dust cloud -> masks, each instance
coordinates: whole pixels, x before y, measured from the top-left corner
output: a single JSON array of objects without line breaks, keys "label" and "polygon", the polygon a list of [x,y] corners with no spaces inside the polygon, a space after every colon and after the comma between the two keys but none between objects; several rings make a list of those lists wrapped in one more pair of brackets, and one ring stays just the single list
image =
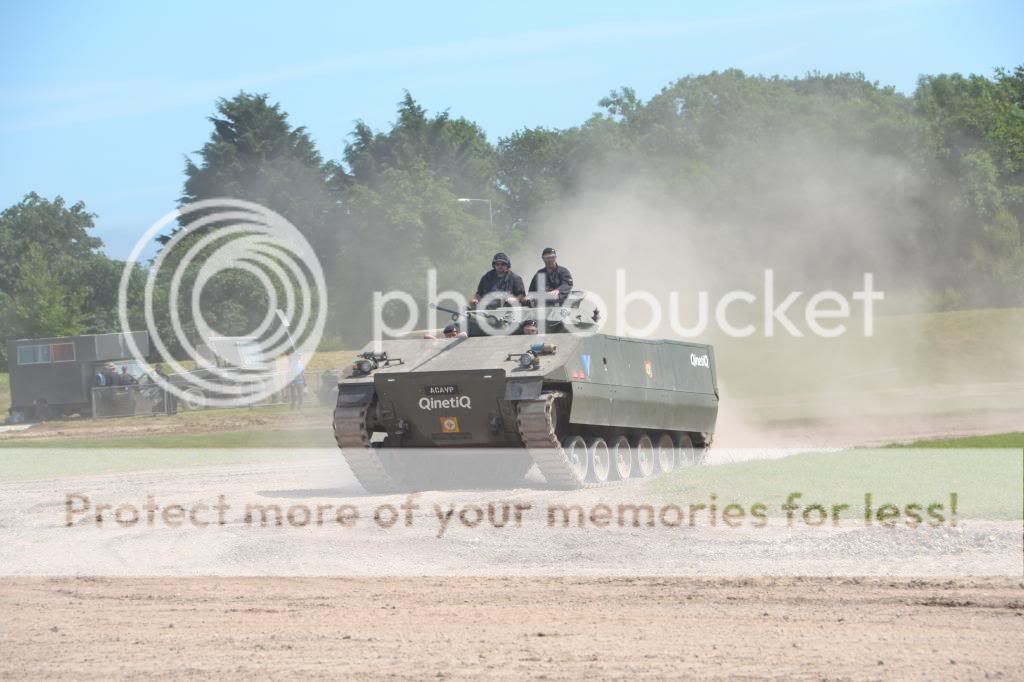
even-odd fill
[{"label": "dust cloud", "polygon": [[[627,176],[614,166],[590,170],[572,198],[542,215],[524,247],[513,253],[516,270],[528,278],[540,265],[540,250],[547,245],[558,249],[560,263],[572,270],[577,287],[598,294],[612,309],[605,318],[615,319],[617,268],[625,271],[625,291],[649,291],[663,307],[663,319],[650,338],[681,338],[668,321],[673,313],[681,326],[691,328],[698,319],[699,292],[708,292],[708,327],[693,338],[715,344],[722,402],[722,434],[745,446],[772,439],[780,424],[798,424],[803,420],[855,420],[864,440],[871,441],[872,415],[897,415],[909,420],[965,410],[1020,410],[1024,420],[1024,399],[1005,400],[1006,381],[1024,388],[1024,351],[1013,341],[1024,311],[993,311],[980,325],[959,323],[961,313],[932,314],[932,292],[944,264],[918,248],[928,213],[937,209],[922,173],[899,160],[817,141],[809,135],[723,151],[725,160],[741,153],[757,164],[726,164],[742,170],[718,186],[674,186],[657,177]],[[844,335],[824,339],[811,331],[803,316],[810,296],[828,289],[844,295],[851,305]],[[786,312],[801,335],[796,337],[777,322],[770,338],[765,325],[765,270],[773,270],[775,306],[792,292],[802,292]],[[731,303],[727,312],[731,325],[754,324],[754,334],[734,339],[715,323],[715,306],[724,294],[741,289],[757,296],[756,303]],[[851,295],[863,287],[865,273],[873,273],[874,287],[886,296],[874,305],[874,335],[864,336],[864,306]],[[963,368],[951,358],[980,346],[1000,359]],[[625,317],[632,326],[641,326],[651,318],[648,306],[634,302]]]}]

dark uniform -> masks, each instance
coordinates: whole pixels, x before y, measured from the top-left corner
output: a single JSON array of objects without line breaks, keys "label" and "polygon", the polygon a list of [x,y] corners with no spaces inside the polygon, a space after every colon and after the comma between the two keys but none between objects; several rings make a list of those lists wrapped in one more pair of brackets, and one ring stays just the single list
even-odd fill
[{"label": "dark uniform", "polygon": [[497,291],[504,292],[511,296],[522,296],[526,293],[523,282],[521,277],[510,271],[503,277],[499,277],[495,271],[491,270],[484,274],[478,285],[476,295],[481,298],[489,293]]},{"label": "dark uniform", "polygon": [[546,266],[538,270],[531,282],[529,292],[538,292],[538,282],[544,282],[543,292],[558,290],[558,302],[562,303],[571,291],[573,286],[573,281],[572,276],[569,270],[558,264],[554,270],[548,270]]},{"label": "dark uniform", "polygon": [[[522,278],[510,270],[504,276],[500,276],[493,268],[481,277],[476,292],[477,299],[481,299],[486,295],[493,292],[503,292],[506,296],[524,297],[526,292]],[[495,260],[510,264],[509,259],[503,253],[495,254]]]}]

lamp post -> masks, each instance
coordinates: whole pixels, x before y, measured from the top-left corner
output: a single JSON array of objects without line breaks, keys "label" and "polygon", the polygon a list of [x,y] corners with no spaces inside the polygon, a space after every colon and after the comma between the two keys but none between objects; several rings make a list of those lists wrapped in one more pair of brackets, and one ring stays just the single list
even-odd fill
[{"label": "lamp post", "polygon": [[482,203],[486,203],[488,207],[490,225],[493,227],[493,208],[491,200],[487,199],[473,198],[457,198],[457,202],[462,203],[472,203],[477,202]]}]

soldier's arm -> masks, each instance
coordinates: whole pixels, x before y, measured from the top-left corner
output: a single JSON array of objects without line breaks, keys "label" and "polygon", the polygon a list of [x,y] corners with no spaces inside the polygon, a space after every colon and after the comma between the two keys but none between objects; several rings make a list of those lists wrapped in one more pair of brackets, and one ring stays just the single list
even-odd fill
[{"label": "soldier's arm", "polygon": [[567,296],[572,291],[573,285],[573,279],[570,271],[566,268],[560,266],[561,283],[558,288],[560,295]]},{"label": "soldier's arm", "polygon": [[526,293],[522,278],[515,274],[512,284],[511,294],[517,298],[523,304],[527,299]]},{"label": "soldier's arm", "polygon": [[531,293],[538,291],[539,287],[538,283],[541,279],[543,277],[542,270],[538,270],[538,272],[531,278],[531,282],[528,291]]}]

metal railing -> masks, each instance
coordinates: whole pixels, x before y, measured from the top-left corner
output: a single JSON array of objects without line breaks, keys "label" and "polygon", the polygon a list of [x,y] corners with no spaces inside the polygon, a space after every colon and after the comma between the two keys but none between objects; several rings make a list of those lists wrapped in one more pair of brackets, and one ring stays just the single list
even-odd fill
[{"label": "metal railing", "polygon": [[158,386],[149,384],[122,386],[96,387],[91,389],[92,414],[94,418],[167,415],[171,413],[173,398]]},{"label": "metal railing", "polygon": [[[151,383],[143,383],[134,385],[97,387],[91,389],[92,414],[94,418],[171,415],[179,411],[217,408],[205,402],[203,393],[199,388],[182,386],[186,394],[182,399]],[[306,406],[318,405],[331,407],[335,401],[337,376],[341,375],[340,369],[334,377],[326,379],[318,373],[307,373],[302,391],[302,403]],[[246,404],[246,407],[255,407],[290,404],[292,395],[291,387],[284,374],[267,376],[268,387],[274,388],[266,398]]]}]

